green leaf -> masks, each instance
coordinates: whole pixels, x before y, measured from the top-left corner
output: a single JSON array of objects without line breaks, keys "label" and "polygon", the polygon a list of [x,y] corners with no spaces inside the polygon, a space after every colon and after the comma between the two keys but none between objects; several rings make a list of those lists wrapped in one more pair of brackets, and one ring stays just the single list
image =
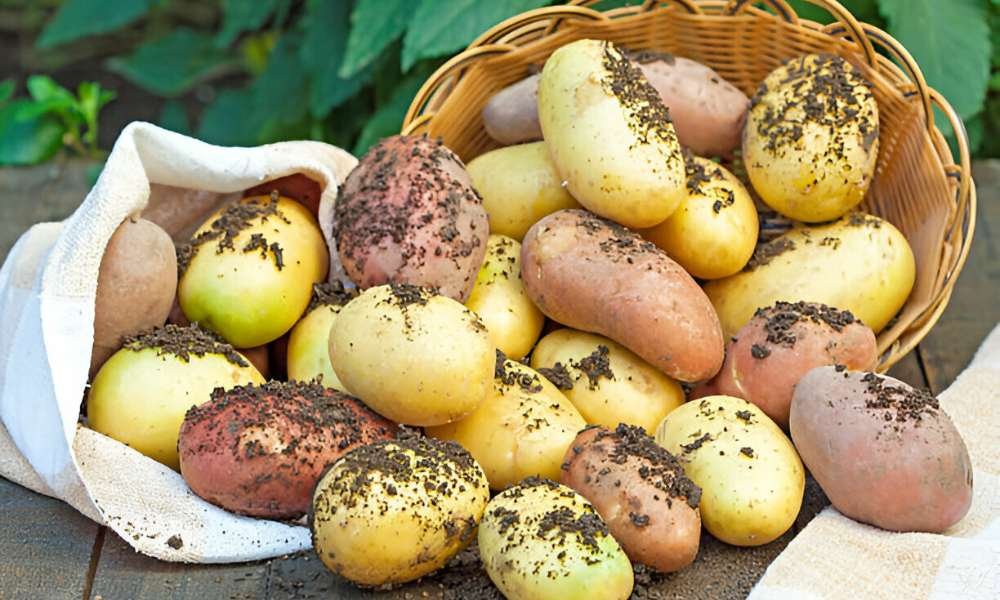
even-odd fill
[{"label": "green leaf", "polygon": [[[877,0],[841,0],[841,4],[851,12],[858,20],[878,26],[882,25],[882,19],[879,13]],[[825,24],[831,23],[835,20],[830,12],[805,0],[789,0],[789,4],[796,12],[799,17]]]},{"label": "green leaf", "polygon": [[308,110],[307,97],[305,93],[307,86],[307,74],[302,63],[299,59],[301,37],[296,31],[288,31],[279,40],[270,54],[266,68],[251,86],[254,122],[265,124],[291,124],[302,120],[306,115]]},{"label": "green leaf", "polygon": [[332,65],[340,64],[346,49],[349,3],[345,1],[310,0],[304,20],[307,28],[303,40],[301,51],[301,61],[310,74],[309,105],[311,114],[317,118],[322,118],[357,92],[371,76],[371,69],[365,69],[347,78],[341,77],[338,72]]},{"label": "green leaf", "polygon": [[403,119],[416,93],[426,79],[440,63],[436,61],[422,64],[403,79],[398,85],[389,99],[379,107],[363,128],[353,150],[355,156],[361,156],[373,145],[383,138],[399,133]]},{"label": "green leaf", "polygon": [[156,4],[158,0],[66,0],[45,27],[35,44],[40,48],[48,48],[88,36],[114,31],[143,17]]},{"label": "green leaf", "polygon": [[169,99],[164,103],[157,121],[158,125],[169,130],[186,135],[191,135],[192,132],[191,125],[187,111],[183,103],[179,100]]},{"label": "green leaf", "polygon": [[0,105],[2,105],[11,98],[12,98],[15,90],[15,82],[13,78],[8,78],[0,81]]},{"label": "green leaf", "polygon": [[[969,139],[970,153],[976,153],[982,145],[985,133],[984,129],[983,112],[976,115],[972,118],[965,121],[967,132]],[[953,145],[953,154],[957,155],[956,146]],[[949,144],[953,141],[949,139]]]},{"label": "green leaf", "polygon": [[0,165],[28,165],[43,162],[56,154],[62,146],[62,139],[66,129],[57,119],[50,115],[25,116],[27,108],[33,103],[29,100],[20,100],[9,103],[0,109]]},{"label": "green leaf", "polygon": [[339,70],[340,77],[349,77],[359,72],[377,58],[381,52],[404,32],[413,13],[413,0],[358,0],[351,14],[351,30],[348,38],[346,53]]},{"label": "green leaf", "polygon": [[596,11],[607,11],[613,9],[631,6],[641,5],[644,0],[600,0],[589,6]]},{"label": "green leaf", "polygon": [[253,120],[252,90],[248,89],[223,90],[203,111],[197,132],[197,137],[214,144],[234,146],[235,145],[250,146],[256,143],[256,135],[261,125]]},{"label": "green leaf", "polygon": [[243,33],[260,29],[273,14],[280,4],[284,4],[285,0],[223,0],[222,4],[223,12],[223,21],[222,28],[216,36],[215,42],[218,47],[227,47]]},{"label": "green leaf", "polygon": [[87,126],[87,130],[82,140],[92,148],[96,148],[98,128],[98,116],[100,111],[106,104],[114,99],[117,95],[112,91],[102,89],[98,83],[92,82],[82,82],[78,87],[78,99],[77,106]]},{"label": "green leaf", "polygon": [[28,78],[27,83],[27,88],[30,95],[33,99],[39,102],[54,101],[61,104],[70,105],[75,104],[75,99],[71,92],[57,83],[50,77],[46,75],[33,75]]},{"label": "green leaf", "polygon": [[108,63],[110,69],[121,74],[138,86],[157,95],[170,97],[182,94],[200,81],[218,72],[232,63],[232,59],[223,51],[215,47],[212,38],[209,34],[197,32],[187,28],[178,28],[165,36],[146,43],[126,58],[111,58]]}]

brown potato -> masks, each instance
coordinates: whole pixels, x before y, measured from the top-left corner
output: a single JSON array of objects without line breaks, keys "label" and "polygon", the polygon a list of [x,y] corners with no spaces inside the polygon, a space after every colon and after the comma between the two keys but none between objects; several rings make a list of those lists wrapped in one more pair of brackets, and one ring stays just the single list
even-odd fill
[{"label": "brown potato", "polygon": [[249,189],[243,193],[244,198],[269,194],[273,191],[277,191],[280,196],[294,199],[301,203],[312,212],[314,216],[318,216],[320,199],[322,189],[318,183],[302,174],[294,174],[269,181]]},{"label": "brown potato", "polygon": [[505,88],[492,97],[482,110],[482,119],[487,133],[495,140],[505,145],[510,145],[541,140],[542,134],[537,107],[538,89],[540,74],[536,73]]},{"label": "brown potato", "polygon": [[526,235],[522,247],[522,278],[529,297],[549,317],[572,328],[601,334],[620,343],[674,379],[691,382],[707,379],[718,371],[723,362],[724,346],[719,320],[705,294],[693,279],[661,250],[625,228],[582,210],[564,210],[552,214],[535,224]]},{"label": "brown potato", "polygon": [[941,533],[960,520],[970,508],[973,491],[973,475],[971,462],[964,441],[949,417],[930,393],[914,389],[891,377],[870,373],[850,372],[827,366],[811,370],[796,386],[790,413],[791,436],[801,457],[836,509],[850,518],[889,530]]},{"label": "brown potato", "polygon": [[701,494],[700,488],[687,478],[679,461],[639,427],[621,424],[613,431],[600,427],[589,428],[579,433],[567,453],[562,467],[561,482],[577,491],[592,503],[630,559],[661,572],[677,571],[692,563],[698,552],[701,530],[701,522],[698,506]]},{"label": "brown potato", "polygon": [[240,351],[261,374],[265,379],[269,379],[271,375],[269,352],[269,345],[262,345],[260,346],[243,349]]}]

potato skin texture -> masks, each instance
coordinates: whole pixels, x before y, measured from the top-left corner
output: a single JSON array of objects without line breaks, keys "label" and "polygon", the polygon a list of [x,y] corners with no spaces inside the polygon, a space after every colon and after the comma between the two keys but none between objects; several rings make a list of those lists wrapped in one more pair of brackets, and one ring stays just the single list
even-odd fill
[{"label": "potato skin texture", "polygon": [[580,208],[579,204],[564,188],[544,142],[538,142],[496,149],[479,156],[469,162],[467,169],[474,188],[482,196],[483,206],[488,215],[491,234],[500,234],[521,241],[529,228],[541,218],[558,210],[569,208]]},{"label": "potato skin texture", "polygon": [[366,290],[342,308],[331,329],[329,341],[330,360],[337,377],[350,393],[358,397],[375,411],[398,423],[422,426],[440,425],[460,419],[473,412],[487,397],[492,386],[495,361],[495,350],[484,325],[475,314],[456,301],[423,288],[407,285],[383,285]]},{"label": "potato skin texture", "polygon": [[[834,367],[819,367],[809,372],[797,385],[791,408],[790,431],[803,461],[837,509],[850,518],[893,531],[943,532],[963,518],[971,505],[973,490],[973,469],[964,441],[949,417],[929,394],[919,395],[908,385],[891,377],[861,372],[838,372]],[[889,390],[889,403],[879,398],[878,387]],[[910,406],[901,408],[893,398],[904,400]],[[884,403],[885,407],[869,406]]]},{"label": "potato skin texture", "polygon": [[771,542],[790,528],[799,513],[804,491],[804,469],[792,443],[775,423],[754,405],[738,398],[719,395],[689,402],[671,413],[663,420],[656,434],[656,442],[679,457],[689,478],[702,489],[700,508],[702,521],[706,530],[721,541],[740,546],[756,546]]},{"label": "potato skin texture", "polygon": [[[532,353],[531,362],[533,369],[553,369],[557,363],[565,369],[572,383],[572,389],[559,388],[580,412],[588,424],[614,428],[623,423],[640,426],[648,433],[652,434],[664,416],[685,402],[684,392],[680,385],[618,343],[599,335],[564,328],[551,332],[539,341]],[[598,368],[605,360],[608,369]]]},{"label": "potato skin texture", "polygon": [[484,127],[491,138],[504,145],[511,145],[540,140],[542,135],[538,114],[538,89],[540,73],[536,73],[505,88],[493,96],[483,108],[482,115]]},{"label": "potato skin texture", "polygon": [[572,328],[601,334],[618,342],[675,380],[692,382],[707,379],[718,371],[723,361],[724,345],[718,317],[701,288],[681,267],[654,245],[628,230],[581,210],[565,210],[550,215],[533,226],[522,244],[522,278],[529,297],[550,318]]},{"label": "potato skin texture", "polygon": [[463,302],[467,299],[484,256],[489,227],[486,213],[461,160],[439,141],[423,136],[394,136],[383,140],[367,152],[345,181],[336,203],[334,228],[339,255],[348,277],[362,289],[389,283],[403,283],[438,288],[444,295]]},{"label": "potato skin texture", "polygon": [[773,305],[776,301],[821,303],[851,312],[877,334],[903,306],[915,282],[915,260],[909,245],[903,234],[888,222],[873,216],[855,213],[828,225],[797,227],[768,243],[757,253],[771,257],[755,264],[755,260],[743,271],[733,276],[709,282],[703,287],[715,308],[726,336],[732,336],[751,319],[757,309]]},{"label": "potato skin texture", "polygon": [[567,182],[569,192],[588,210],[630,227],[641,228],[656,225],[670,216],[685,197],[684,161],[673,125],[658,95],[639,70],[608,41],[579,40],[560,47],[550,56],[542,71],[538,94],[538,111],[543,134],[560,177]]}]

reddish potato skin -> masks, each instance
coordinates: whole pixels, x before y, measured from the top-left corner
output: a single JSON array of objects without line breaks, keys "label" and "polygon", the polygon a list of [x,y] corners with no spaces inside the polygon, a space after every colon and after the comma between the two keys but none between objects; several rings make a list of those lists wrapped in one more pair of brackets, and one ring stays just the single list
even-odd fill
[{"label": "reddish potato skin", "polygon": [[833,367],[820,367],[810,371],[796,386],[790,413],[791,436],[802,459],[835,507],[850,518],[893,531],[943,532],[962,518],[970,508],[973,490],[971,462],[964,442],[948,415],[936,407],[923,411],[919,421],[912,419],[896,420],[899,412],[892,408],[867,408],[865,403],[877,397],[869,389],[872,384],[864,379],[883,381],[883,386],[913,391],[907,384],[890,377],[856,372],[838,371]]},{"label": "reddish potato skin", "polygon": [[302,174],[294,174],[275,179],[246,190],[243,194],[243,198],[270,194],[273,191],[277,191],[280,196],[294,199],[301,203],[316,216],[318,216],[320,199],[322,191],[318,183]]},{"label": "reddish potato skin", "polygon": [[688,273],[661,250],[635,233],[583,210],[571,209],[553,213],[531,227],[522,242],[522,277],[527,294],[546,316],[569,327],[604,335],[622,344],[675,380],[690,382],[704,380],[714,375],[722,365],[724,353],[723,336],[718,318],[706,295]]},{"label": "reddish potato skin", "polygon": [[238,350],[240,353],[247,358],[250,362],[260,373],[265,380],[271,378],[271,373],[269,357],[269,348],[267,344],[260,346]]},{"label": "reddish potato skin", "polygon": [[227,391],[217,389],[210,401],[189,410],[181,427],[178,445],[181,473],[194,494],[229,511],[256,517],[281,519],[296,518],[306,513],[310,506],[313,489],[326,467],[354,447],[394,437],[398,426],[373,412],[353,397],[315,384],[270,382],[261,386],[239,386]]},{"label": "reddish potato skin", "polygon": [[541,140],[542,134],[537,107],[537,102],[540,74],[536,73],[505,88],[493,96],[482,109],[482,117],[485,129],[490,137],[504,145],[510,145]]},{"label": "reddish potato skin", "polygon": [[438,288],[441,294],[463,302],[467,300],[484,257],[489,229],[487,215],[461,161],[439,141],[423,136],[395,136],[383,140],[368,152],[346,179],[335,208],[335,233],[339,255],[348,277],[363,289],[388,283],[403,283]]}]

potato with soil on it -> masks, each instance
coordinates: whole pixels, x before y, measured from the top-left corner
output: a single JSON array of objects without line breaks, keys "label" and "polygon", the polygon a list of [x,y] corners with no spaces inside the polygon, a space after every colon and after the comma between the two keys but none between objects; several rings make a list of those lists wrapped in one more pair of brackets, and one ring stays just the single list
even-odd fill
[{"label": "potato with soil on it", "polygon": [[949,417],[929,392],[917,390],[894,378],[872,373],[846,372],[834,367],[819,367],[809,372],[796,387],[791,407],[790,426],[792,438],[804,462],[835,508],[850,518],[889,530],[941,533],[962,519],[969,510],[973,494],[973,469],[965,443]]},{"label": "potato with soil on it", "polygon": [[357,295],[357,291],[353,289],[345,289],[340,281],[314,285],[312,299],[304,317],[294,326],[288,338],[285,354],[287,375],[289,379],[303,381],[318,379],[323,386],[342,391],[346,390],[334,371],[330,361],[329,346],[330,331],[343,306]]},{"label": "potato with soil on it", "polygon": [[649,566],[662,573],[680,570],[693,562],[698,552],[701,532],[701,520],[698,510],[701,491],[685,474],[679,461],[639,427],[622,424],[611,430],[600,427],[589,428],[580,433],[567,453],[562,468],[561,482],[574,489],[590,501],[607,524],[610,531],[633,562]]},{"label": "potato with soil on it", "polygon": [[413,435],[395,440],[381,441],[354,449],[333,464],[316,486],[310,520],[315,553],[329,570],[363,587],[388,587],[413,580],[441,568],[473,539],[489,498],[489,489],[483,470],[469,454],[457,444]]},{"label": "potato with soil on it", "polygon": [[550,215],[533,226],[522,244],[522,276],[529,298],[550,318],[572,328],[601,334],[621,344],[675,380],[691,382],[707,379],[718,371],[723,362],[724,344],[718,318],[706,295],[688,273],[653,244],[621,226],[581,210],[565,210]]},{"label": "potato with soil on it", "polygon": [[336,204],[334,232],[341,261],[349,278],[363,289],[388,283],[401,283],[438,288],[441,294],[463,302],[468,298],[484,256],[489,228],[486,213],[462,163],[456,155],[439,141],[423,136],[394,136],[383,140],[368,151],[345,181]]},{"label": "potato with soil on it", "polygon": [[398,430],[396,425],[373,412],[355,398],[313,383],[269,382],[262,385],[238,386],[229,390],[216,389],[208,402],[188,409],[181,427],[178,445],[181,473],[189,487],[200,497],[229,511],[262,518],[295,519],[306,513],[311,504],[313,490],[326,467],[355,447],[394,437]]}]

